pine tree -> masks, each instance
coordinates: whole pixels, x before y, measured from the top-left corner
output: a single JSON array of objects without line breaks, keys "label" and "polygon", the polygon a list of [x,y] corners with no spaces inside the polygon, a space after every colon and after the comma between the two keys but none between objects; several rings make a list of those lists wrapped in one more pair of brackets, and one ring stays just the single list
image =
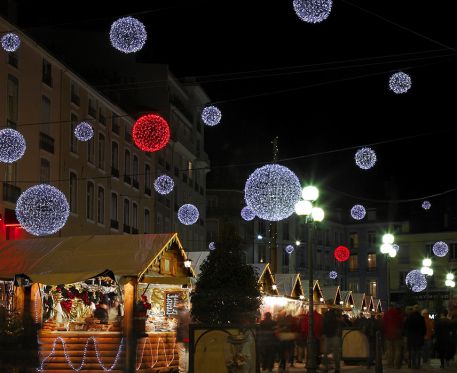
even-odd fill
[{"label": "pine tree", "polygon": [[211,252],[201,267],[201,272],[196,284],[196,291],[191,295],[192,309],[192,314],[199,322],[212,325],[250,323],[255,321],[255,317],[261,304],[260,291],[256,276],[252,267],[243,263],[242,254],[240,247],[240,239],[234,226],[230,224],[225,224],[220,235],[220,241],[216,243],[216,249]]}]

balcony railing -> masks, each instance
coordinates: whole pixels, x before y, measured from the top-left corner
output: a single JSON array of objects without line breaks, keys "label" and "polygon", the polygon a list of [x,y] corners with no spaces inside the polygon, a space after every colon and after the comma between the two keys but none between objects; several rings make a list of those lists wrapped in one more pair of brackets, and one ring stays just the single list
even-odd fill
[{"label": "balcony railing", "polygon": [[21,188],[18,187],[14,185],[4,182],[3,185],[3,200],[8,202],[15,203],[16,203],[21,193]]},{"label": "balcony railing", "polygon": [[48,152],[53,154],[54,152],[54,139],[48,135],[40,132],[40,149],[42,149]]}]

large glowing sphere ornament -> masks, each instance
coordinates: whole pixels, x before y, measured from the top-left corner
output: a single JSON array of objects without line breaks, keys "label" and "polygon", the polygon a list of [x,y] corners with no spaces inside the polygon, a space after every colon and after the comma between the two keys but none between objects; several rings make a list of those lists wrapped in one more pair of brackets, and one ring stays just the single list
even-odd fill
[{"label": "large glowing sphere ornament", "polygon": [[125,17],[117,20],[112,24],[110,32],[110,40],[113,47],[118,50],[124,53],[133,53],[142,49],[147,39],[147,33],[143,24],[135,18],[131,17]]},{"label": "large glowing sphere ornament", "polygon": [[9,128],[4,129],[0,130],[0,162],[8,163],[12,163],[20,159],[24,155],[26,148],[26,143],[24,138],[21,133],[13,129]]},{"label": "large glowing sphere ornament", "polygon": [[411,270],[406,276],[405,282],[408,287],[414,292],[420,292],[426,289],[427,285],[427,281],[425,275],[420,272],[422,271],[418,270]]},{"label": "large glowing sphere ornament", "polygon": [[357,150],[357,151],[355,155],[355,162],[358,167],[364,170],[367,170],[372,168],[375,164],[377,160],[376,153],[371,148],[367,147]]},{"label": "large glowing sphere ornament", "polygon": [[334,256],[337,261],[342,262],[346,261],[348,260],[350,256],[350,252],[348,248],[344,246],[338,246],[334,251]]},{"label": "large glowing sphere ornament", "polygon": [[301,188],[300,183],[296,175],[286,167],[276,164],[269,164],[255,170],[249,177],[245,185],[245,200],[247,204],[259,218],[270,221],[279,221],[287,218],[294,212],[296,204],[300,198],[301,192]]},{"label": "large glowing sphere ornament", "polygon": [[305,22],[310,23],[319,23],[327,19],[331,11],[332,7],[332,0],[294,0],[293,5],[295,12],[300,19]]},{"label": "large glowing sphere ornament", "polygon": [[174,186],[174,182],[172,178],[170,176],[166,175],[159,175],[154,182],[154,188],[158,193],[162,195],[166,195],[173,191]]},{"label": "large glowing sphere ornament", "polygon": [[214,126],[220,123],[222,115],[220,109],[215,106],[210,105],[212,106],[208,106],[203,109],[201,115],[201,119],[204,124],[208,126]]},{"label": "large glowing sphere ornament", "polygon": [[179,208],[178,213],[178,219],[182,224],[187,225],[191,225],[197,222],[199,218],[199,213],[198,208],[191,204],[184,204]]},{"label": "large glowing sphere ornament", "polygon": [[1,37],[1,45],[3,49],[7,52],[14,52],[20,47],[21,43],[21,41],[18,35],[14,33],[7,33]]},{"label": "large glowing sphere ornament", "polygon": [[294,250],[294,246],[292,245],[287,245],[285,248],[285,252],[288,254],[292,254]]},{"label": "large glowing sphere ornament", "polygon": [[332,279],[336,279],[338,275],[336,271],[330,271],[329,274],[329,278]]},{"label": "large glowing sphere ornament", "polygon": [[216,245],[215,242],[210,242],[208,246],[209,250],[211,250],[211,251],[216,249]]},{"label": "large glowing sphere ornament", "polygon": [[161,116],[154,114],[149,114],[141,117],[136,121],[132,129],[132,135],[135,143],[142,151],[153,152],[160,150],[168,144],[170,137],[170,131],[168,123]]},{"label": "large glowing sphere ornament", "polygon": [[50,185],[45,184],[41,184],[29,188],[22,193],[19,197],[16,204],[16,217],[22,227],[29,233],[38,236],[50,235],[60,230],[65,224],[69,215],[69,205],[65,196],[60,190]]},{"label": "large glowing sphere ornament", "polygon": [[250,207],[246,206],[241,210],[241,217],[246,221],[252,221],[255,217],[256,216],[255,213]]},{"label": "large glowing sphere ornament", "polygon": [[395,93],[396,94],[402,94],[407,92],[411,87],[411,77],[407,74],[402,72],[398,72],[394,74],[389,78],[389,89]]},{"label": "large glowing sphere ornament", "polygon": [[92,126],[87,122],[82,121],[84,122],[81,122],[75,127],[74,132],[75,137],[80,141],[84,142],[88,141],[93,138],[94,132]]},{"label": "large glowing sphere ornament", "polygon": [[366,213],[366,210],[364,206],[360,205],[354,205],[351,210],[351,215],[353,219],[357,220],[361,220],[365,217]]},{"label": "large glowing sphere ornament", "polygon": [[426,201],[423,201],[422,206],[423,209],[425,210],[429,210],[431,208],[431,204],[428,200],[424,200]]},{"label": "large glowing sphere ornament", "polygon": [[447,255],[448,251],[449,251],[448,246],[445,242],[441,241],[439,241],[435,243],[432,248],[434,254],[439,257],[443,257]]}]

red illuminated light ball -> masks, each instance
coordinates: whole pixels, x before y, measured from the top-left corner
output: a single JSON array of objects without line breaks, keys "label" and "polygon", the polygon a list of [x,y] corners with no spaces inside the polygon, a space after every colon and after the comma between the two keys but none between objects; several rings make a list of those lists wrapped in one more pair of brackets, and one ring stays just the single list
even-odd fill
[{"label": "red illuminated light ball", "polygon": [[334,256],[337,261],[343,262],[349,259],[350,253],[349,249],[347,247],[343,246],[339,246],[335,249],[334,254]]},{"label": "red illuminated light ball", "polygon": [[156,114],[149,114],[141,117],[136,121],[132,129],[132,135],[135,143],[141,150],[149,152],[155,152],[165,147],[169,141],[170,137],[170,129],[168,124],[164,118]]}]

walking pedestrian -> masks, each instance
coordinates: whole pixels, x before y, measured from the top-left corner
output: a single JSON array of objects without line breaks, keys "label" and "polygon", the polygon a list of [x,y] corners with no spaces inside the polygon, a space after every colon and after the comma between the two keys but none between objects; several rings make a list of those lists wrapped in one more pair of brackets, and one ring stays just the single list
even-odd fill
[{"label": "walking pedestrian", "polygon": [[449,367],[449,362],[453,355],[453,336],[452,323],[447,317],[448,312],[445,309],[440,312],[440,318],[436,321],[435,330],[436,341],[435,344],[435,348],[438,354],[441,363],[440,367],[443,369],[445,368],[445,364]]},{"label": "walking pedestrian", "polygon": [[423,309],[421,313],[422,317],[424,318],[426,329],[426,333],[424,337],[424,344],[422,350],[422,355],[423,363],[425,364],[429,364],[430,359],[433,346],[434,325],[434,321],[429,317],[429,313],[427,309]]},{"label": "walking pedestrian", "polygon": [[400,369],[402,364],[403,336],[403,328],[404,324],[403,319],[403,315],[399,307],[395,303],[391,303],[391,306],[384,316],[383,321],[383,332],[386,345],[387,355],[387,366],[390,368]]},{"label": "walking pedestrian", "polygon": [[[339,309],[330,308],[324,315],[323,318],[322,337],[323,341],[323,361],[324,367],[323,372],[326,373],[328,372],[329,360],[329,354],[332,354],[333,356],[335,367],[335,373],[340,373],[341,347],[341,336],[343,324]],[[332,304],[332,301],[327,303],[328,304]]]},{"label": "walking pedestrian", "polygon": [[263,370],[267,370],[270,372],[272,372],[274,365],[275,353],[277,346],[277,340],[275,335],[276,321],[273,320],[270,312],[266,312],[263,319],[260,323],[259,341],[261,358],[261,365]]},{"label": "walking pedestrian", "polygon": [[411,313],[406,320],[405,324],[405,328],[410,359],[411,369],[420,369],[421,357],[421,350],[424,343],[424,337],[426,333],[426,327],[424,318],[419,313],[420,309],[420,305],[414,305]]}]

